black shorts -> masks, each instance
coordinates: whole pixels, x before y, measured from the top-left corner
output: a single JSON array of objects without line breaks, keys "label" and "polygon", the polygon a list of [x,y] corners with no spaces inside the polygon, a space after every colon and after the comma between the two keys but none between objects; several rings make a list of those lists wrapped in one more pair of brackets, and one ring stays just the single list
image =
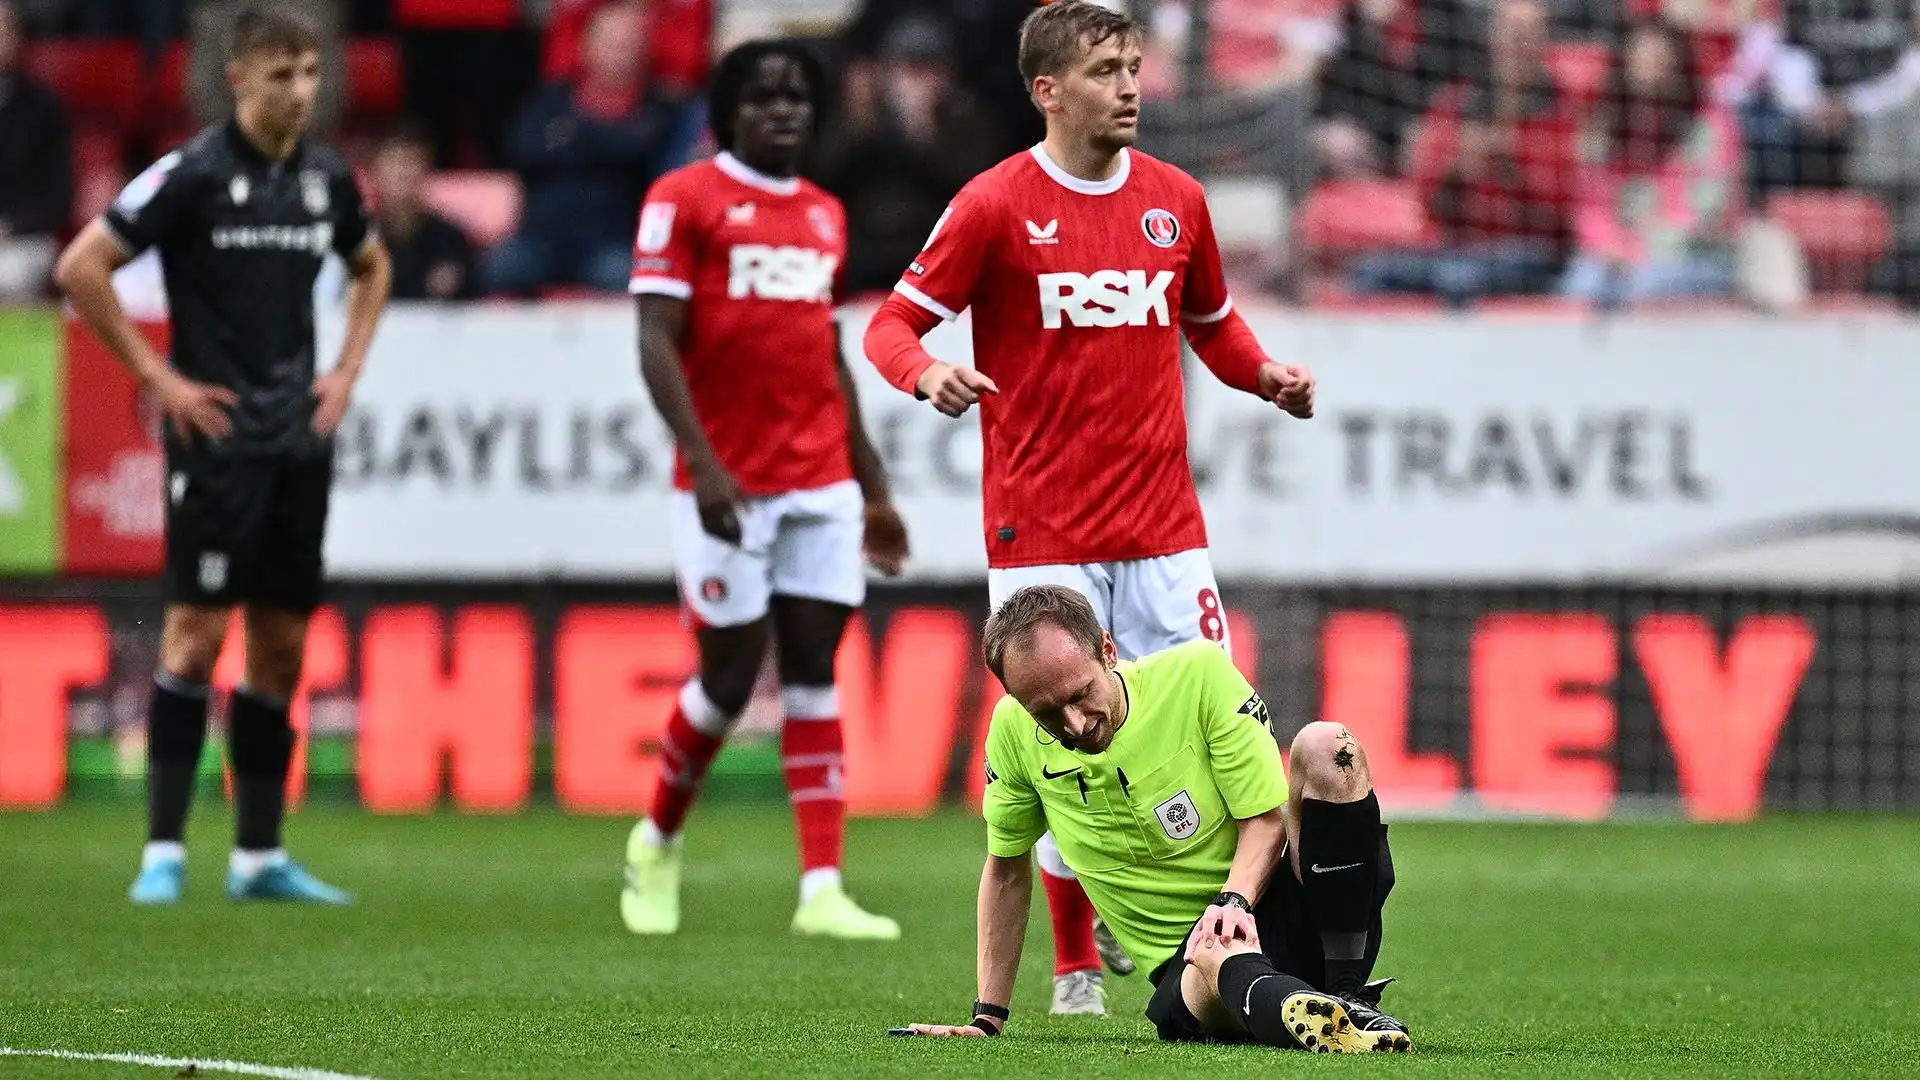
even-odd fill
[{"label": "black shorts", "polygon": [[[1283,857],[1253,910],[1262,950],[1277,970],[1321,989],[1327,985],[1325,962],[1319,929],[1305,901],[1304,886],[1294,877],[1290,857]],[[1232,1043],[1247,1041],[1239,1033],[1219,1034],[1204,1031],[1186,1006],[1181,989],[1181,973],[1185,966],[1177,953],[1154,968],[1149,977],[1155,988],[1145,1011],[1163,1041]],[[1381,825],[1378,870],[1377,905],[1369,935],[1366,965],[1369,970],[1378,957],[1383,931],[1381,912],[1395,881],[1386,825]]]},{"label": "black shorts", "polygon": [[168,448],[165,592],[169,602],[221,608],[251,602],[303,614],[319,604],[324,576],[322,552],[333,477],[332,455],[230,455]]}]

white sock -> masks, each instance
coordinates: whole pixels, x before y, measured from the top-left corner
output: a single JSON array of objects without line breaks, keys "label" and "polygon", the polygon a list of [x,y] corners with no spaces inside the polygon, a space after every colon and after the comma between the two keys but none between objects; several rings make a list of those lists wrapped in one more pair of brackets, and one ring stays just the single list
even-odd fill
[{"label": "white sock", "polygon": [[278,848],[261,851],[252,851],[235,848],[230,857],[230,870],[244,878],[255,877],[267,868],[285,863],[289,860],[283,848]]},{"label": "white sock", "polygon": [[826,867],[806,871],[800,881],[800,899],[802,904],[808,903],[824,890],[839,888],[843,879],[838,868]]},{"label": "white sock", "polygon": [[157,864],[172,862],[185,862],[186,852],[183,843],[175,841],[153,841],[145,844],[142,853],[141,867],[143,871],[150,869]]}]

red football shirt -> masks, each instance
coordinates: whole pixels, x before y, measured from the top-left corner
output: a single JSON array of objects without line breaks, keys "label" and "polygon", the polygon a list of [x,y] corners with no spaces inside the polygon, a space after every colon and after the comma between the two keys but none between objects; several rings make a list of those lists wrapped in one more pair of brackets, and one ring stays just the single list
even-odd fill
[{"label": "red football shirt", "polygon": [[[630,293],[672,296],[691,303],[680,354],[697,416],[719,459],[748,495],[765,495],[824,486],[852,477],[846,409],[838,378],[838,331],[833,316],[846,251],[844,210],[836,198],[804,180],[769,178],[725,153],[666,174],[649,191],[640,212]],[[676,460],[675,484],[684,491],[690,485],[683,461]]]},{"label": "red football shirt", "polygon": [[1136,151],[1124,151],[1114,177],[1096,184],[1071,177],[1035,146],[973,179],[953,201],[895,291],[945,320],[971,306],[974,364],[1001,389],[980,402],[984,449],[984,520],[989,566],[1004,567],[1149,558],[1206,546],[1206,531],[1188,463],[1179,324],[1219,321],[1232,309],[1201,184],[1179,169]]}]

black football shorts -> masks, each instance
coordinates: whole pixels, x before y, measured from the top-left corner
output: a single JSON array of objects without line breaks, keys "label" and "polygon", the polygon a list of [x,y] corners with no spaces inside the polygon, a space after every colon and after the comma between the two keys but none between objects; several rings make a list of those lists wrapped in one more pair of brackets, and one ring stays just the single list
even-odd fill
[{"label": "black football shorts", "polygon": [[310,612],[320,602],[324,573],[322,552],[333,477],[331,453],[240,455],[168,448],[165,582],[168,602],[214,607],[254,603],[295,612]]}]

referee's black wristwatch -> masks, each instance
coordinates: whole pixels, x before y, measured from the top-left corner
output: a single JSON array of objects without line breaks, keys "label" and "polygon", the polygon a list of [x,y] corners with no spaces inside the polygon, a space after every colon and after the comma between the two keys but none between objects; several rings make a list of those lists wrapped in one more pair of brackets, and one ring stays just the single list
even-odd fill
[{"label": "referee's black wristwatch", "polygon": [[1236,907],[1244,911],[1251,912],[1251,904],[1243,895],[1236,892],[1222,891],[1210,901],[1210,906],[1221,907]]},{"label": "referee's black wristwatch", "polygon": [[988,1036],[999,1036],[1010,1016],[1010,1009],[976,1000],[972,1006],[973,1018],[965,1026],[975,1027]]}]

